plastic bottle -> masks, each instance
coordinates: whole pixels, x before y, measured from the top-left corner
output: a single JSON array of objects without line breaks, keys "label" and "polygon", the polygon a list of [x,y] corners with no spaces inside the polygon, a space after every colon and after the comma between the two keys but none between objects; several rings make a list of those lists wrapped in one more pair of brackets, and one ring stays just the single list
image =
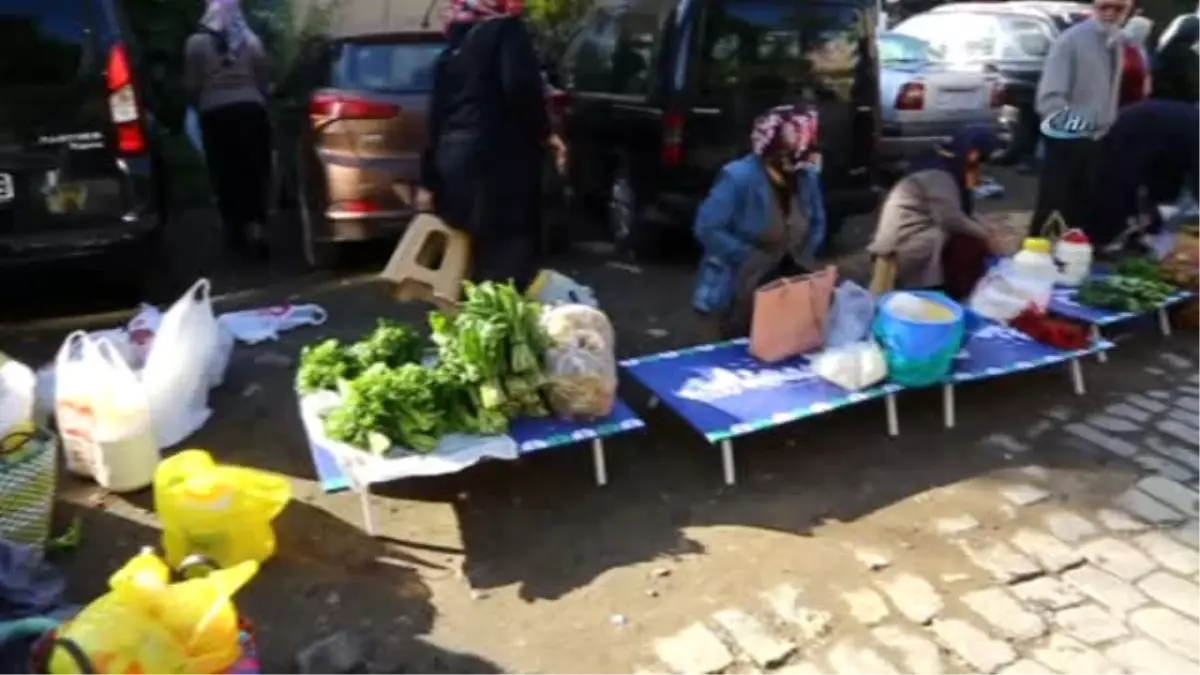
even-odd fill
[{"label": "plastic bottle", "polygon": [[160,456],[154,435],[149,406],[140,383],[118,348],[105,337],[95,342],[96,353],[104,368],[96,375],[104,377],[103,389],[98,391],[92,402],[94,416],[92,438],[97,447],[93,468],[96,482],[112,492],[128,492],[143,489],[151,484]]},{"label": "plastic bottle", "polygon": [[1054,246],[1054,257],[1062,267],[1058,281],[1061,285],[1072,286],[1079,286],[1089,277],[1094,254],[1094,250],[1087,236],[1081,229],[1071,229],[1066,232]]},{"label": "plastic bottle", "polygon": [[1053,292],[1053,288],[1059,277],[1058,267],[1051,253],[1052,245],[1048,239],[1038,238],[1026,238],[1021,249],[1011,260],[1012,282],[1043,312],[1048,305]]}]

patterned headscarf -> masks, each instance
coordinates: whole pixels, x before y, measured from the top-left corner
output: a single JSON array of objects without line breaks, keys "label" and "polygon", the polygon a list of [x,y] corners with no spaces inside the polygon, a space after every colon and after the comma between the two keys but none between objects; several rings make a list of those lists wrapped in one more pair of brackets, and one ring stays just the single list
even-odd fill
[{"label": "patterned headscarf", "polygon": [[524,0],[451,0],[445,18],[446,26],[462,23],[473,23],[490,18],[500,16],[516,16],[522,14],[524,10]]},{"label": "patterned headscarf", "polygon": [[201,25],[218,35],[221,39],[220,49],[228,58],[236,58],[247,44],[258,39],[247,23],[240,6],[240,0],[208,0],[207,8],[201,21]]},{"label": "patterned headscarf", "polygon": [[754,123],[751,138],[752,151],[757,156],[764,157],[780,149],[786,151],[790,159],[798,163],[806,161],[811,151],[815,149],[818,132],[818,117],[816,111],[796,105],[782,105],[771,109],[757,118]]}]

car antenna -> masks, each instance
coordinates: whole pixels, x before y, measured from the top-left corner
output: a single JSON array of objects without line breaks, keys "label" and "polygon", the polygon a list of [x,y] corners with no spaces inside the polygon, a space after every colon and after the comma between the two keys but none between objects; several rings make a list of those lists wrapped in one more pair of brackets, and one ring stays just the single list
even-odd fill
[{"label": "car antenna", "polygon": [[421,24],[421,28],[424,30],[429,28],[432,18],[433,12],[440,0],[430,0],[430,1],[424,14]]}]

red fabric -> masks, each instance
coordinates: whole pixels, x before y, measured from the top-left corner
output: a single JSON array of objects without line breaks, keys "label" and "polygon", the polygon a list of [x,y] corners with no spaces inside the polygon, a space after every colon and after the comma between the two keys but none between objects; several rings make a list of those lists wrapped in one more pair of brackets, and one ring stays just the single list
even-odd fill
[{"label": "red fabric", "polygon": [[956,300],[963,300],[969,297],[975,286],[987,271],[987,263],[990,256],[988,245],[984,241],[970,235],[952,234],[943,248],[942,259],[944,282],[943,289],[948,296]]},{"label": "red fabric", "polygon": [[1123,69],[1120,83],[1119,100],[1119,108],[1143,100],[1147,97],[1147,88],[1149,73],[1149,68],[1142,50],[1133,44],[1124,44],[1123,49]]}]

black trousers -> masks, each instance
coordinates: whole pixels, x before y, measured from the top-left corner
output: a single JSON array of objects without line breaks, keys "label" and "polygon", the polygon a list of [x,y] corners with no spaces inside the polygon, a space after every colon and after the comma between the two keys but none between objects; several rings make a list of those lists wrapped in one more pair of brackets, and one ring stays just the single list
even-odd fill
[{"label": "black trousers", "polygon": [[1043,233],[1046,222],[1054,212],[1059,212],[1069,228],[1083,228],[1092,237],[1091,224],[1094,211],[1090,205],[1093,197],[1094,175],[1094,162],[1097,155],[1097,143],[1089,139],[1071,140],[1046,139],[1045,156],[1040,174],[1038,195],[1030,233]]},{"label": "black trousers", "polygon": [[472,235],[472,277],[474,281],[512,282],[522,292],[540,271],[541,258],[542,178],[542,154],[534,148],[514,148],[506,152],[491,150],[472,134],[458,134],[440,140],[435,151],[435,160],[438,177],[434,198],[437,212],[447,224]]},{"label": "black trousers", "polygon": [[225,234],[230,243],[237,245],[245,243],[249,223],[266,224],[271,168],[271,131],[266,109],[262,105],[248,102],[225,105],[201,113],[201,125],[204,146],[211,184],[216,196]]}]

